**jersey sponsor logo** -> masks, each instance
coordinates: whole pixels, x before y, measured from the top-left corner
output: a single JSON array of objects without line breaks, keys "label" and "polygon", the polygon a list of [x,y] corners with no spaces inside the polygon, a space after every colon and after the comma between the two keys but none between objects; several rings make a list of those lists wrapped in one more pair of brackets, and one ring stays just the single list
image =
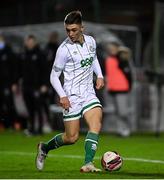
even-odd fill
[{"label": "jersey sponsor logo", "polygon": [[86,67],[91,66],[91,65],[93,61],[93,57],[89,57],[91,58],[87,58],[84,60],[85,59],[81,60],[81,67]]}]

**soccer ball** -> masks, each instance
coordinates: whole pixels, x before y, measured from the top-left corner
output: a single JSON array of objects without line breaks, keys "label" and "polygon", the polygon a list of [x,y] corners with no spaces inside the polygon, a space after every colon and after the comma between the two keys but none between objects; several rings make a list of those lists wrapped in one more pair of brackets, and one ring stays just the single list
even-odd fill
[{"label": "soccer ball", "polygon": [[105,152],[101,159],[101,164],[104,170],[109,171],[115,171],[120,169],[122,165],[123,161],[120,155],[116,152],[112,151],[107,151],[109,152]]}]

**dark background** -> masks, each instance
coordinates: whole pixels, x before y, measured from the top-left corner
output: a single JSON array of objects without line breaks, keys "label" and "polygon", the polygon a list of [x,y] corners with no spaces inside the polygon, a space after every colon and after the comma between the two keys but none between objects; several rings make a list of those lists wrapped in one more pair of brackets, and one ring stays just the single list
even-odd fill
[{"label": "dark background", "polygon": [[130,25],[137,26],[140,30],[142,34],[142,46],[144,46],[148,40],[152,33],[154,20],[155,2],[158,2],[154,0],[145,1],[143,0],[82,0],[84,1],[76,0],[25,0],[7,0],[1,1],[0,8],[0,26],[12,26],[19,25],[34,24],[52,22],[63,21],[64,17],[69,11],[78,9],[82,11],[84,20],[89,21],[101,23],[105,23],[123,25]]},{"label": "dark background", "polygon": [[27,24],[39,23],[59,21],[63,21],[63,16],[71,10],[80,9],[84,15],[85,20],[103,23],[118,24],[136,25],[142,28],[143,31],[145,31],[152,27],[153,21],[153,14],[154,10],[155,0],[144,1],[142,0],[85,0],[81,1],[73,0],[27,0],[29,1],[21,0],[7,0],[1,1],[0,8],[0,26],[22,25]]}]

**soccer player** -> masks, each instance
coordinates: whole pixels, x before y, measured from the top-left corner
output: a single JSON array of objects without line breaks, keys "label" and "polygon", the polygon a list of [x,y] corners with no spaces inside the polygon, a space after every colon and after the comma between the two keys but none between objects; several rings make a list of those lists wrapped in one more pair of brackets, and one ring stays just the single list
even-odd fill
[{"label": "soccer player", "polygon": [[[102,107],[98,99],[95,94],[93,86],[93,72],[97,75],[96,88],[99,89],[104,86],[104,82],[103,77],[99,63],[96,54],[96,43],[93,37],[83,34],[82,16],[80,11],[72,11],[65,17],[64,24],[68,37],[58,48],[54,64],[51,72],[50,79],[52,85],[58,94],[60,98],[60,103],[63,109],[63,116],[65,129],[65,133],[58,134],[46,143],[39,143],[38,148],[38,153],[36,159],[36,166],[38,170],[42,170],[44,166],[44,162],[47,155],[49,151],[60,147],[64,145],[73,144],[78,140],[80,127],[78,122],[82,116],[85,120],[89,128],[89,130],[85,140],[85,161],[84,165],[80,169],[81,172],[96,172],[101,170],[95,167],[93,163],[93,159],[95,155],[98,143],[99,133],[101,128],[102,114]],[[63,70],[64,76],[64,86],[62,87],[59,77]]]}]

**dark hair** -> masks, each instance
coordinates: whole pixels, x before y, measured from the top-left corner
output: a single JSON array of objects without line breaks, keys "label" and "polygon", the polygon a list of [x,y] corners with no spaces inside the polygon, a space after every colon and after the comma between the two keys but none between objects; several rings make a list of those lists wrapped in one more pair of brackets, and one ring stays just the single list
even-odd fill
[{"label": "dark hair", "polygon": [[73,11],[66,15],[65,20],[64,18],[64,23],[67,24],[82,24],[82,15],[80,11],[78,9],[77,11]]}]

